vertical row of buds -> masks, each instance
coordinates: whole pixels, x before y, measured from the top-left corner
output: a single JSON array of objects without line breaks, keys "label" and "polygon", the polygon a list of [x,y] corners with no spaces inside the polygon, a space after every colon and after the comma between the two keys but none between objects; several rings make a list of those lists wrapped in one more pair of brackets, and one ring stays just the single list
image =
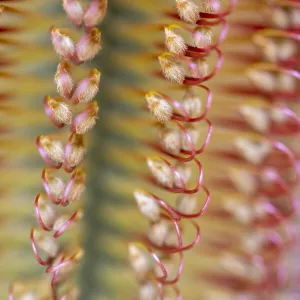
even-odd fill
[{"label": "vertical row of buds", "polygon": [[[245,71],[252,86],[233,86],[229,88],[230,92],[243,96],[259,97],[261,101],[257,104],[247,103],[240,106],[238,116],[233,118],[219,120],[223,126],[226,125],[232,129],[250,133],[247,137],[239,137],[235,140],[233,150],[216,153],[240,165],[229,179],[217,180],[217,185],[226,188],[230,187],[240,194],[236,199],[226,199],[223,210],[217,213],[219,217],[231,215],[246,228],[248,232],[247,236],[239,239],[232,237],[234,248],[226,242],[223,246],[229,251],[223,262],[227,272],[226,281],[231,280],[234,293],[241,292],[246,299],[275,299],[280,289],[295,280],[293,272],[289,272],[289,266],[284,264],[284,258],[288,253],[295,241],[295,228],[292,222],[297,212],[297,202],[299,195],[296,190],[299,185],[299,138],[300,134],[299,101],[299,82],[300,78],[298,53],[300,38],[300,6],[298,1],[265,1],[267,13],[263,24],[243,23],[237,23],[238,28],[253,33],[252,39],[257,49],[256,55],[247,56],[247,61],[252,61]],[[235,58],[245,58],[240,52]],[[240,201],[241,195],[244,200]]]},{"label": "vertical row of buds", "polygon": [[[59,296],[61,283],[70,281],[71,276],[78,262],[83,254],[83,250],[72,241],[72,245],[64,245],[59,243],[58,239],[63,233],[71,228],[82,218],[83,213],[78,204],[85,187],[86,174],[80,167],[86,152],[84,144],[84,135],[92,129],[96,122],[99,108],[95,98],[99,88],[100,78],[100,70],[92,69],[86,77],[78,82],[73,81],[72,73],[76,65],[80,65],[94,58],[101,49],[101,31],[96,27],[103,19],[107,6],[107,0],[93,0],[86,6],[76,0],[63,0],[62,5],[68,17],[77,28],[83,28],[84,34],[77,43],[72,39],[69,30],[52,27],[50,33],[53,47],[60,59],[54,79],[57,89],[58,96],[45,96],[44,101],[44,109],[51,123],[58,128],[69,127],[69,137],[65,144],[53,135],[48,136],[42,135],[38,136],[36,143],[39,153],[49,168],[42,170],[42,182],[45,192],[37,195],[34,201],[35,212],[39,227],[31,230],[30,238],[33,250],[37,260],[40,264],[46,267],[46,272],[52,275],[51,285],[52,293],[52,299],[77,299],[79,294],[76,286],[69,287],[69,292],[63,292],[63,296]],[[67,209],[69,205],[74,207],[73,212]],[[72,111],[80,111],[74,116]]]},{"label": "vertical row of buds", "polygon": [[[148,108],[157,123],[158,133],[158,141],[151,141],[147,144],[158,152],[159,156],[148,157],[147,162],[151,175],[145,177],[146,181],[169,193],[168,201],[163,200],[152,193],[145,190],[138,189],[134,191],[134,196],[140,211],[150,222],[150,227],[147,235],[142,238],[140,243],[130,243],[129,248],[129,259],[139,284],[139,300],[173,299],[175,294],[177,299],[183,299],[177,285],[183,269],[184,257],[183,253],[197,245],[200,239],[200,229],[196,221],[205,211],[210,200],[210,193],[203,183],[203,169],[198,157],[207,148],[212,132],[212,125],[207,116],[212,100],[212,92],[203,83],[213,77],[221,66],[223,58],[219,46],[226,37],[227,25],[225,18],[232,10],[236,1],[231,0],[228,7],[223,8],[220,2],[215,0],[199,1],[199,6],[189,0],[175,0],[177,12],[168,14],[176,23],[164,26],[165,38],[165,45],[162,47],[168,50],[157,57],[162,71],[158,76],[163,77],[173,84],[172,90],[177,92],[175,99],[162,92],[150,90],[145,96]],[[188,241],[188,235],[182,233],[185,226],[194,228],[195,235],[192,241]],[[193,176],[194,169],[198,175]]]}]

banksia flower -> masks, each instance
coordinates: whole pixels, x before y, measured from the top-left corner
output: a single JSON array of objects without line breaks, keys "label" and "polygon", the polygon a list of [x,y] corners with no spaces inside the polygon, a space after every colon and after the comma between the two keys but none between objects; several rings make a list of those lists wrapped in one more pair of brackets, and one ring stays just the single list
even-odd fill
[{"label": "banksia flower", "polygon": [[[298,230],[297,225],[299,184],[299,156],[298,57],[299,9],[297,1],[252,1],[190,0],[176,1],[84,0],[41,1],[24,1],[0,1],[2,26],[0,42],[4,50],[0,63],[2,83],[0,87],[1,137],[0,170],[3,174],[0,189],[3,204],[1,208],[2,237],[0,284],[7,287],[10,279],[9,299],[136,299],[143,300],[174,299],[233,300],[298,299],[299,272],[297,266]],[[107,10],[109,11],[100,32],[98,26]],[[38,156],[33,140],[37,134],[36,145],[42,158]],[[102,41],[105,46],[102,55],[98,55]],[[27,237],[33,220],[37,225]],[[44,265],[46,273],[42,276],[39,264]],[[69,29],[71,21],[77,31]],[[0,297],[7,298],[7,290]]]},{"label": "banksia flower", "polygon": [[[159,124],[159,142],[152,147],[169,158],[159,156],[146,158],[151,175],[147,180],[168,193],[181,194],[176,200],[176,206],[172,207],[168,202],[147,191],[135,191],[134,195],[140,211],[151,223],[147,234],[142,239],[145,248],[143,252],[139,251],[137,247],[131,245],[129,249],[129,259],[136,275],[140,290],[140,299],[166,299],[173,296],[167,288],[170,284],[177,299],[183,299],[177,285],[181,277],[184,261],[184,252],[196,246],[200,239],[200,229],[197,223],[191,220],[200,216],[204,213],[210,200],[210,193],[203,183],[203,166],[196,156],[204,151],[210,139],[212,124],[206,118],[211,102],[211,91],[201,83],[213,77],[221,65],[222,55],[217,45],[211,45],[212,35],[205,36],[205,42],[201,36],[196,43],[204,45],[204,48],[196,47],[188,44],[183,37],[174,33],[174,29],[182,30],[185,34],[189,33],[193,38],[201,25],[213,26],[214,22],[210,22],[209,18],[200,18],[201,12],[197,6],[191,1],[176,1],[177,14],[169,13],[174,18],[180,18],[187,23],[197,23],[192,28],[176,25],[165,26],[165,45],[168,51],[158,57],[163,77],[177,86],[172,98],[157,91],[151,91],[146,94],[146,99],[149,110]],[[204,140],[203,145],[199,149],[198,140],[200,133],[196,123],[202,122],[208,126],[207,136]],[[191,243],[185,244],[185,237],[186,233],[183,226],[190,222],[196,233]],[[210,68],[205,60],[209,56],[213,49],[218,53],[219,59],[215,68]],[[213,16],[217,24],[223,22],[223,16],[231,12],[234,3],[233,1],[227,11]],[[206,92],[206,106],[203,110],[204,99],[200,99],[202,89]],[[197,172],[195,179],[190,162],[195,164]],[[226,25],[222,24],[223,35],[219,43],[225,38]],[[155,277],[156,287],[146,283]],[[179,264],[174,263],[176,253],[179,257]],[[190,186],[192,179],[196,182],[194,187]],[[201,196],[197,194],[200,190],[204,192]],[[169,159],[176,159],[172,164]],[[149,254],[143,254],[147,249]],[[171,87],[166,91],[170,93]],[[210,33],[209,29],[204,29]],[[185,218],[188,222],[183,222]]]},{"label": "banksia flower", "polygon": [[[77,65],[93,58],[101,48],[100,43],[100,31],[96,28],[89,28],[85,23],[99,24],[94,22],[103,18],[103,8],[95,9],[96,4],[104,1],[97,1],[97,3],[91,3],[85,12],[79,1],[62,1],[63,7],[71,21],[78,27],[83,25],[85,29],[83,36],[76,44],[67,31],[55,27],[51,27],[50,36],[54,49],[62,59],[57,68],[54,80],[60,97],[45,96],[44,101],[44,109],[50,120],[56,127],[60,128],[69,126],[69,139],[63,143],[63,135],[59,134],[47,135],[40,135],[36,140],[36,145],[41,156],[50,168],[42,171],[42,181],[45,192],[37,195],[34,201],[35,214],[40,229],[33,228],[30,233],[30,240],[34,254],[39,264],[46,267],[46,274],[52,274],[52,279],[48,284],[50,288],[43,294],[38,293],[35,297],[34,289],[29,289],[19,293],[15,283],[11,285],[10,294],[10,300],[18,295],[19,299],[36,299],[36,297],[47,297],[53,299],[74,299],[79,297],[78,288],[74,288],[72,281],[72,275],[76,266],[83,255],[83,250],[77,246],[75,241],[68,245],[71,241],[60,242],[59,238],[67,231],[74,231],[73,227],[83,216],[83,211],[77,206],[85,187],[85,172],[77,167],[82,163],[86,152],[83,135],[93,127],[97,119],[98,107],[95,98],[99,88],[100,73],[96,68],[91,71],[89,77],[77,83],[73,78],[73,65]],[[79,113],[73,117],[73,112],[75,104],[82,104]],[[71,173],[69,180],[65,181],[65,176],[57,170],[62,168],[66,173]],[[76,204],[75,211],[71,212],[67,209],[59,209]],[[102,17],[94,16],[99,14],[98,10],[102,11]],[[94,15],[90,11],[93,6]],[[87,105],[90,101],[95,101]]]}]

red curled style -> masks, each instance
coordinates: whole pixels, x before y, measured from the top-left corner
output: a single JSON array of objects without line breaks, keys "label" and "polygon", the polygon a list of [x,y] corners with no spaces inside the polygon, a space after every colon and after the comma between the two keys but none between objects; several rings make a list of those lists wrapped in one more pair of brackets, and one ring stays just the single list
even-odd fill
[{"label": "red curled style", "polygon": [[[213,78],[221,67],[223,60],[223,56],[219,46],[225,38],[228,29],[228,25],[225,18],[232,10],[237,1],[233,0],[229,3],[229,7],[226,11],[212,14],[203,12],[199,13],[200,18],[196,25],[191,25],[187,24],[180,26],[171,24],[168,28],[182,29],[188,33],[194,35],[199,28],[206,27],[221,26],[220,33],[215,43],[211,43],[203,48],[187,45],[183,55],[174,54],[172,51],[162,55],[172,55],[178,63],[190,70],[195,69],[195,60],[204,60],[209,57],[212,53],[216,53],[217,57],[217,62],[210,72],[204,76],[195,77],[185,76],[179,88],[181,90],[187,90],[191,87],[200,91],[203,90],[206,94],[205,106],[202,113],[197,116],[190,116],[188,112],[181,101],[161,92],[151,91],[145,96],[151,111],[151,97],[161,99],[173,108],[169,123],[175,125],[182,139],[186,140],[186,146],[179,149],[178,153],[172,153],[155,142],[146,143],[153,149],[175,161],[175,163],[171,163],[165,158],[159,157],[160,162],[166,166],[169,170],[168,174],[173,177],[177,184],[171,186],[157,180],[157,178],[146,176],[147,181],[165,190],[170,193],[190,196],[197,195],[200,190],[203,191],[205,199],[201,205],[198,203],[199,209],[194,212],[184,212],[177,208],[173,208],[166,202],[152,193],[149,194],[161,208],[160,219],[169,223],[176,236],[177,241],[176,246],[164,245],[166,244],[158,245],[147,236],[142,239],[146,247],[163,274],[163,277],[155,277],[157,282],[158,290],[160,299],[164,299],[165,295],[166,285],[171,285],[176,295],[177,299],[182,299],[180,291],[177,285],[182,273],[184,261],[184,252],[193,248],[200,242],[200,229],[197,223],[193,220],[201,216],[205,211],[210,200],[210,193],[203,183],[203,168],[198,156],[204,152],[210,140],[212,132],[212,123],[207,119],[207,115],[211,107],[212,99],[212,91],[206,86],[203,83]],[[194,162],[197,168],[197,176],[196,185],[192,188],[188,188],[184,178],[177,169],[177,163]],[[197,146],[187,126],[201,124],[206,124],[206,134],[202,146]],[[167,270],[160,258],[160,256],[166,257],[170,257],[179,254],[179,262],[176,274],[173,279],[169,279]],[[183,243],[183,225],[188,221],[195,231],[195,237],[193,241],[187,244]],[[176,20],[180,19],[178,15],[173,13],[167,15]],[[152,221],[151,226],[155,224],[160,221]],[[161,254],[158,257],[156,250]]]},{"label": "red curled style", "polygon": [[[300,136],[300,118],[293,110],[299,108],[299,82],[300,78],[299,67],[299,56],[300,30],[299,25],[292,24],[292,19],[285,28],[284,24],[274,24],[275,20],[269,23],[267,17],[264,24],[233,24],[244,34],[252,33],[252,39],[258,50],[250,59],[246,71],[251,84],[243,87],[231,86],[226,90],[241,97],[245,95],[258,98],[262,104],[245,103],[241,105],[239,113],[234,117],[216,119],[216,123],[234,130],[240,131],[253,132],[257,135],[257,139],[246,138],[245,149],[235,149],[216,151],[212,154],[227,159],[235,163],[240,163],[239,169],[243,171],[251,169],[248,173],[255,180],[255,186],[250,194],[239,190],[248,203],[253,217],[245,226],[253,228],[254,233],[265,233],[265,238],[257,250],[252,250],[248,255],[260,258],[264,265],[264,277],[256,284],[243,290],[258,295],[267,287],[265,298],[272,299],[276,298],[278,292],[287,284],[293,284],[294,280],[299,280],[298,275],[284,267],[284,256],[296,242],[296,228],[293,220],[299,208],[297,204],[298,197],[295,191],[299,184],[299,162],[300,154],[297,146]],[[268,8],[267,15],[274,15],[278,9],[282,12],[282,16],[288,19],[293,9],[300,9],[300,1],[264,1]],[[245,153],[250,150],[251,144],[258,146],[260,142],[267,146],[267,154],[257,161],[252,161]],[[219,188],[236,189],[235,184],[226,178],[220,186],[221,180],[214,181]],[[234,211],[229,212],[223,208],[216,212],[219,218],[228,218],[228,213],[235,216]],[[248,57],[236,53],[236,58],[248,63]],[[281,51],[281,45],[289,45],[289,52]],[[227,250],[239,252],[228,245],[223,245]],[[251,207],[259,206],[259,211],[251,211]],[[261,121],[265,121],[262,127],[256,125]],[[233,293],[237,292],[237,288],[232,286]],[[238,253],[241,258],[245,253]]]}]

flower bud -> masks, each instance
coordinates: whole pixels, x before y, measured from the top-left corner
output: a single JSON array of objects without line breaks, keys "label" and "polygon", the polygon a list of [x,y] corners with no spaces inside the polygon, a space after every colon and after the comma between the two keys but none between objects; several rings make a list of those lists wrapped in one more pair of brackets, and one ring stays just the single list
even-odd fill
[{"label": "flower bud", "polygon": [[86,27],[92,27],[96,26],[103,21],[107,8],[107,0],[92,0],[84,16],[84,20]]},{"label": "flower bud", "polygon": [[179,212],[183,214],[194,214],[197,207],[197,197],[194,195],[184,195],[186,194],[179,196],[176,201],[176,207]]},{"label": "flower bud", "polygon": [[46,195],[40,194],[38,203],[40,215],[43,222],[48,228],[52,227],[53,224],[57,216],[57,212],[53,206],[46,197]]},{"label": "flower bud", "polygon": [[69,106],[65,103],[54,98],[52,98],[48,96],[46,96],[44,100],[44,108],[46,113],[54,124],[58,127],[60,128],[64,126],[66,124],[71,124],[72,120],[72,112]]},{"label": "flower bud", "polygon": [[[185,128],[191,140],[191,141],[195,148],[196,148],[196,145],[200,136],[200,131],[193,125],[189,125]],[[190,145],[189,140],[184,132],[181,132],[181,138],[182,144],[181,148],[186,151],[192,151],[192,149]]]},{"label": "flower bud", "polygon": [[176,5],[177,11],[180,17],[180,18],[189,23],[191,23],[193,24],[197,22],[199,18],[199,9],[198,7],[193,1],[189,0],[176,0]]},{"label": "flower bud", "polygon": [[203,0],[201,1],[200,10],[207,13],[218,13],[220,11],[221,7],[220,1],[223,1],[221,0]]},{"label": "flower bud", "polygon": [[238,169],[233,169],[229,174],[229,176],[232,182],[235,187],[239,192],[248,196],[253,195],[256,191],[258,187],[258,183],[255,176],[253,174],[246,170]]},{"label": "flower bud", "polygon": [[172,226],[172,223],[171,223],[163,219],[153,224],[150,228],[148,233],[148,237],[151,242],[157,246],[161,247],[165,245],[168,246],[176,246],[177,244],[177,236],[176,232]]},{"label": "flower bud", "polygon": [[163,74],[166,78],[167,79],[174,83],[183,84],[185,77],[183,69],[180,67],[174,59],[173,57],[171,58],[167,57],[167,55],[162,55],[158,57],[159,63],[160,63]]},{"label": "flower bud", "polygon": [[177,34],[171,29],[173,27],[169,26],[164,28],[165,34],[165,43],[168,50],[169,51],[172,53],[179,55],[183,55],[185,52],[187,48],[187,47],[183,38],[183,37]]},{"label": "flower bud", "polygon": [[82,162],[84,157],[86,153],[86,149],[84,146],[84,140],[82,135],[76,134],[72,134],[69,139],[68,143],[66,147],[66,152],[65,156],[64,167],[66,171],[70,172],[78,166]]},{"label": "flower bud", "polygon": [[171,105],[162,97],[161,96],[151,92],[150,92],[145,95],[145,96],[148,106],[149,109],[151,113],[156,119],[157,121],[161,123],[165,123],[169,121],[170,120],[173,113],[173,110]]},{"label": "flower bud", "polygon": [[156,221],[160,218],[160,210],[159,206],[157,202],[150,194],[145,191],[140,189],[136,189],[134,192],[134,196],[138,206],[140,212],[150,220],[155,222]]},{"label": "flower bud", "polygon": [[86,175],[81,169],[77,169],[72,176],[67,186],[65,195],[65,201],[72,202],[79,200],[85,188],[85,185]]},{"label": "flower bud", "polygon": [[190,178],[192,174],[190,167],[183,163],[177,163],[175,167],[177,172],[180,176],[184,184],[184,186],[182,186],[181,180],[179,180],[177,176],[174,173],[174,186],[177,188],[185,188],[185,186]]},{"label": "flower bud", "polygon": [[260,132],[265,132],[269,129],[270,125],[270,119],[267,113],[264,109],[257,107],[245,105],[240,106],[240,111],[243,117],[249,124],[251,126],[256,130]]},{"label": "flower bud", "polygon": [[100,73],[97,69],[93,69],[88,77],[79,82],[72,96],[72,100],[74,104],[81,103],[87,103],[93,100],[95,97],[99,89],[100,78],[101,74]]},{"label": "flower bud", "polygon": [[22,295],[20,299],[19,297],[18,299],[23,300],[38,300],[37,296],[35,296],[37,295],[31,292],[29,292],[27,293]]},{"label": "flower bud", "polygon": [[62,261],[63,258],[63,262],[67,261],[71,259],[68,263],[59,268],[59,272],[57,278],[56,277],[56,282],[60,282],[64,280],[75,268],[82,257],[84,253],[84,251],[80,248],[75,250],[75,252],[70,255],[71,254],[65,253],[60,253],[60,255],[56,256],[56,257],[52,265],[54,266],[59,265]]},{"label": "flower bud", "polygon": [[51,236],[45,234],[47,233],[40,231],[36,231],[35,234],[34,233],[36,245],[48,255],[51,257],[55,257],[57,255],[59,248],[59,246],[57,240]]},{"label": "flower bud", "polygon": [[[66,229],[73,225],[74,225],[74,223],[81,219],[83,216],[83,215],[82,211],[78,211],[75,217],[75,218],[70,221],[70,215],[64,214],[63,214],[56,218],[55,223],[54,221],[53,229],[54,231],[58,231],[62,230],[62,233]],[[67,225],[66,223],[69,221],[69,222]]]},{"label": "flower bud", "polygon": [[75,25],[80,26],[81,26],[83,19],[84,11],[82,6],[80,2],[76,0],[63,0],[63,7],[66,13],[70,19]]},{"label": "flower bud", "polygon": [[93,28],[88,32],[84,34],[84,35],[78,43],[76,47],[76,52],[78,57],[80,61],[85,62],[83,61],[91,60],[101,49],[101,33],[97,28]]},{"label": "flower bud", "polygon": [[194,43],[195,47],[202,48],[204,49],[212,45],[212,37],[213,35],[211,29],[208,27],[201,27],[197,29],[193,34]]},{"label": "flower bud", "polygon": [[178,155],[179,155],[181,146],[181,137],[179,131],[175,129],[170,129],[163,127],[159,129],[159,134],[158,132],[159,139],[158,139],[161,146],[165,151],[171,154]]},{"label": "flower bud", "polygon": [[56,202],[60,202],[63,196],[65,189],[65,184],[63,180],[61,178],[54,175],[55,174],[52,169],[44,169],[42,175],[42,179],[43,185],[47,193],[52,200]]},{"label": "flower bud", "polygon": [[139,290],[139,300],[154,300],[159,299],[159,294],[158,289],[156,285],[150,281],[148,281],[140,285]]},{"label": "flower bud", "polygon": [[75,47],[74,43],[70,37],[60,29],[53,27],[51,30],[51,38],[53,46],[56,52],[60,55],[66,59],[72,59],[75,53]]},{"label": "flower bud", "polygon": [[83,110],[81,113],[76,116],[71,126],[71,131],[76,132],[74,133],[78,134],[82,135],[91,130],[96,123],[99,106],[98,108],[97,102],[94,102],[89,105],[87,109]]},{"label": "flower bud", "polygon": [[150,157],[152,158],[147,158],[147,163],[150,170],[155,180],[161,185],[168,188],[172,188],[174,183],[174,178],[173,173],[171,169],[166,163],[165,161],[158,157]]},{"label": "flower bud", "polygon": [[251,163],[257,165],[261,164],[266,157],[271,152],[272,148],[271,144],[267,141],[253,142],[247,139],[239,137],[235,141],[235,145],[243,157]]},{"label": "flower bud", "polygon": [[197,96],[192,88],[188,88],[184,96],[182,104],[184,109],[191,119],[199,116],[201,112],[201,108],[202,104],[200,98]]},{"label": "flower bud", "polygon": [[147,276],[153,267],[153,263],[151,258],[145,249],[141,249],[143,248],[135,245],[136,244],[130,243],[128,248],[129,254],[129,261],[131,265],[131,266],[135,273],[138,280],[143,281]]},{"label": "flower bud", "polygon": [[273,92],[276,88],[276,83],[272,74],[266,71],[256,70],[252,70],[247,73],[248,77],[255,87],[264,92],[269,92],[267,93]]},{"label": "flower bud", "polygon": [[286,93],[294,92],[297,88],[297,82],[298,80],[289,74],[284,73],[280,73],[278,76],[277,89],[283,92],[288,92]]},{"label": "flower bud", "polygon": [[55,166],[58,168],[60,167],[64,160],[64,151],[62,143],[59,141],[53,140],[46,136],[41,135],[37,138],[37,142],[38,149],[41,155],[46,162],[51,166]]},{"label": "flower bud", "polygon": [[243,223],[244,224],[248,224],[252,222],[254,217],[253,212],[249,203],[241,201],[240,199],[226,199],[223,204],[224,205],[224,209],[235,217],[238,221]]},{"label": "flower bud", "polygon": [[65,62],[60,62],[58,65],[56,75],[55,73],[54,81],[57,87],[57,91],[59,95],[67,99],[69,99],[71,96],[74,84],[73,85],[73,80],[69,72],[69,65]]}]

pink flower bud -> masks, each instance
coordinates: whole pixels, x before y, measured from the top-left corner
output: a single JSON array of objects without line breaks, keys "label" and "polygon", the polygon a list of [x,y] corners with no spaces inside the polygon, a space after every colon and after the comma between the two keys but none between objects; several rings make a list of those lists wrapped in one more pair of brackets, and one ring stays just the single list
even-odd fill
[{"label": "pink flower bud", "polygon": [[63,207],[64,206],[69,203],[79,200],[85,188],[85,185],[86,175],[83,170],[79,169],[77,169],[73,174],[67,185],[66,190],[65,188],[64,198],[62,202]]},{"label": "pink flower bud", "polygon": [[55,176],[55,175],[52,169],[44,169],[42,175],[42,182],[45,190],[48,196],[51,200],[53,203],[58,204],[62,200],[64,192],[65,192],[65,184],[63,180],[59,177]]},{"label": "pink flower bud", "polygon": [[44,99],[44,108],[46,113],[54,124],[58,127],[60,128],[64,126],[66,124],[71,124],[72,120],[72,112],[69,106],[65,103],[61,101],[55,99],[48,96],[47,95]]},{"label": "pink flower bud", "polygon": [[63,0],[63,7],[68,16],[72,22],[76,25],[80,27],[82,24],[84,13],[84,11],[80,2],[76,0]]},{"label": "pink flower bud", "polygon": [[51,138],[42,135],[37,138],[36,143],[38,149],[42,157],[47,164],[51,167],[59,169],[61,167],[64,160],[64,151],[63,146],[60,141],[52,140]]},{"label": "pink flower bud", "polygon": [[82,161],[86,153],[86,149],[84,146],[83,136],[78,134],[73,133],[70,137],[65,150],[64,169],[69,173],[73,171]]},{"label": "pink flower bud", "polygon": [[57,86],[57,92],[63,97],[67,99],[69,99],[71,96],[74,84],[73,85],[73,80],[69,72],[69,65],[65,62],[60,62],[57,68],[57,71],[54,78],[54,81]]},{"label": "pink flower bud", "polygon": [[56,52],[63,57],[67,59],[72,59],[75,53],[75,47],[74,43],[70,37],[60,29],[53,27],[52,26],[51,33],[51,38],[53,46]]},{"label": "pink flower bud", "polygon": [[97,116],[99,108],[96,101],[87,106],[89,107],[83,111],[78,115],[76,117],[73,122],[71,126],[71,131],[82,135],[91,130],[92,128],[96,123]]},{"label": "pink flower bud", "polygon": [[97,28],[93,28],[83,36],[81,40],[77,44],[76,48],[78,59],[82,62],[92,59],[101,49],[101,33]]},{"label": "pink flower bud", "polygon": [[93,27],[98,25],[103,19],[106,13],[107,5],[107,0],[93,0],[87,10],[84,16],[84,22],[87,28],[88,27]]},{"label": "pink flower bud", "polygon": [[101,74],[97,69],[93,69],[88,77],[79,82],[76,88],[72,97],[72,100],[74,104],[81,103],[87,103],[93,100],[97,93],[99,89],[100,78]]}]

